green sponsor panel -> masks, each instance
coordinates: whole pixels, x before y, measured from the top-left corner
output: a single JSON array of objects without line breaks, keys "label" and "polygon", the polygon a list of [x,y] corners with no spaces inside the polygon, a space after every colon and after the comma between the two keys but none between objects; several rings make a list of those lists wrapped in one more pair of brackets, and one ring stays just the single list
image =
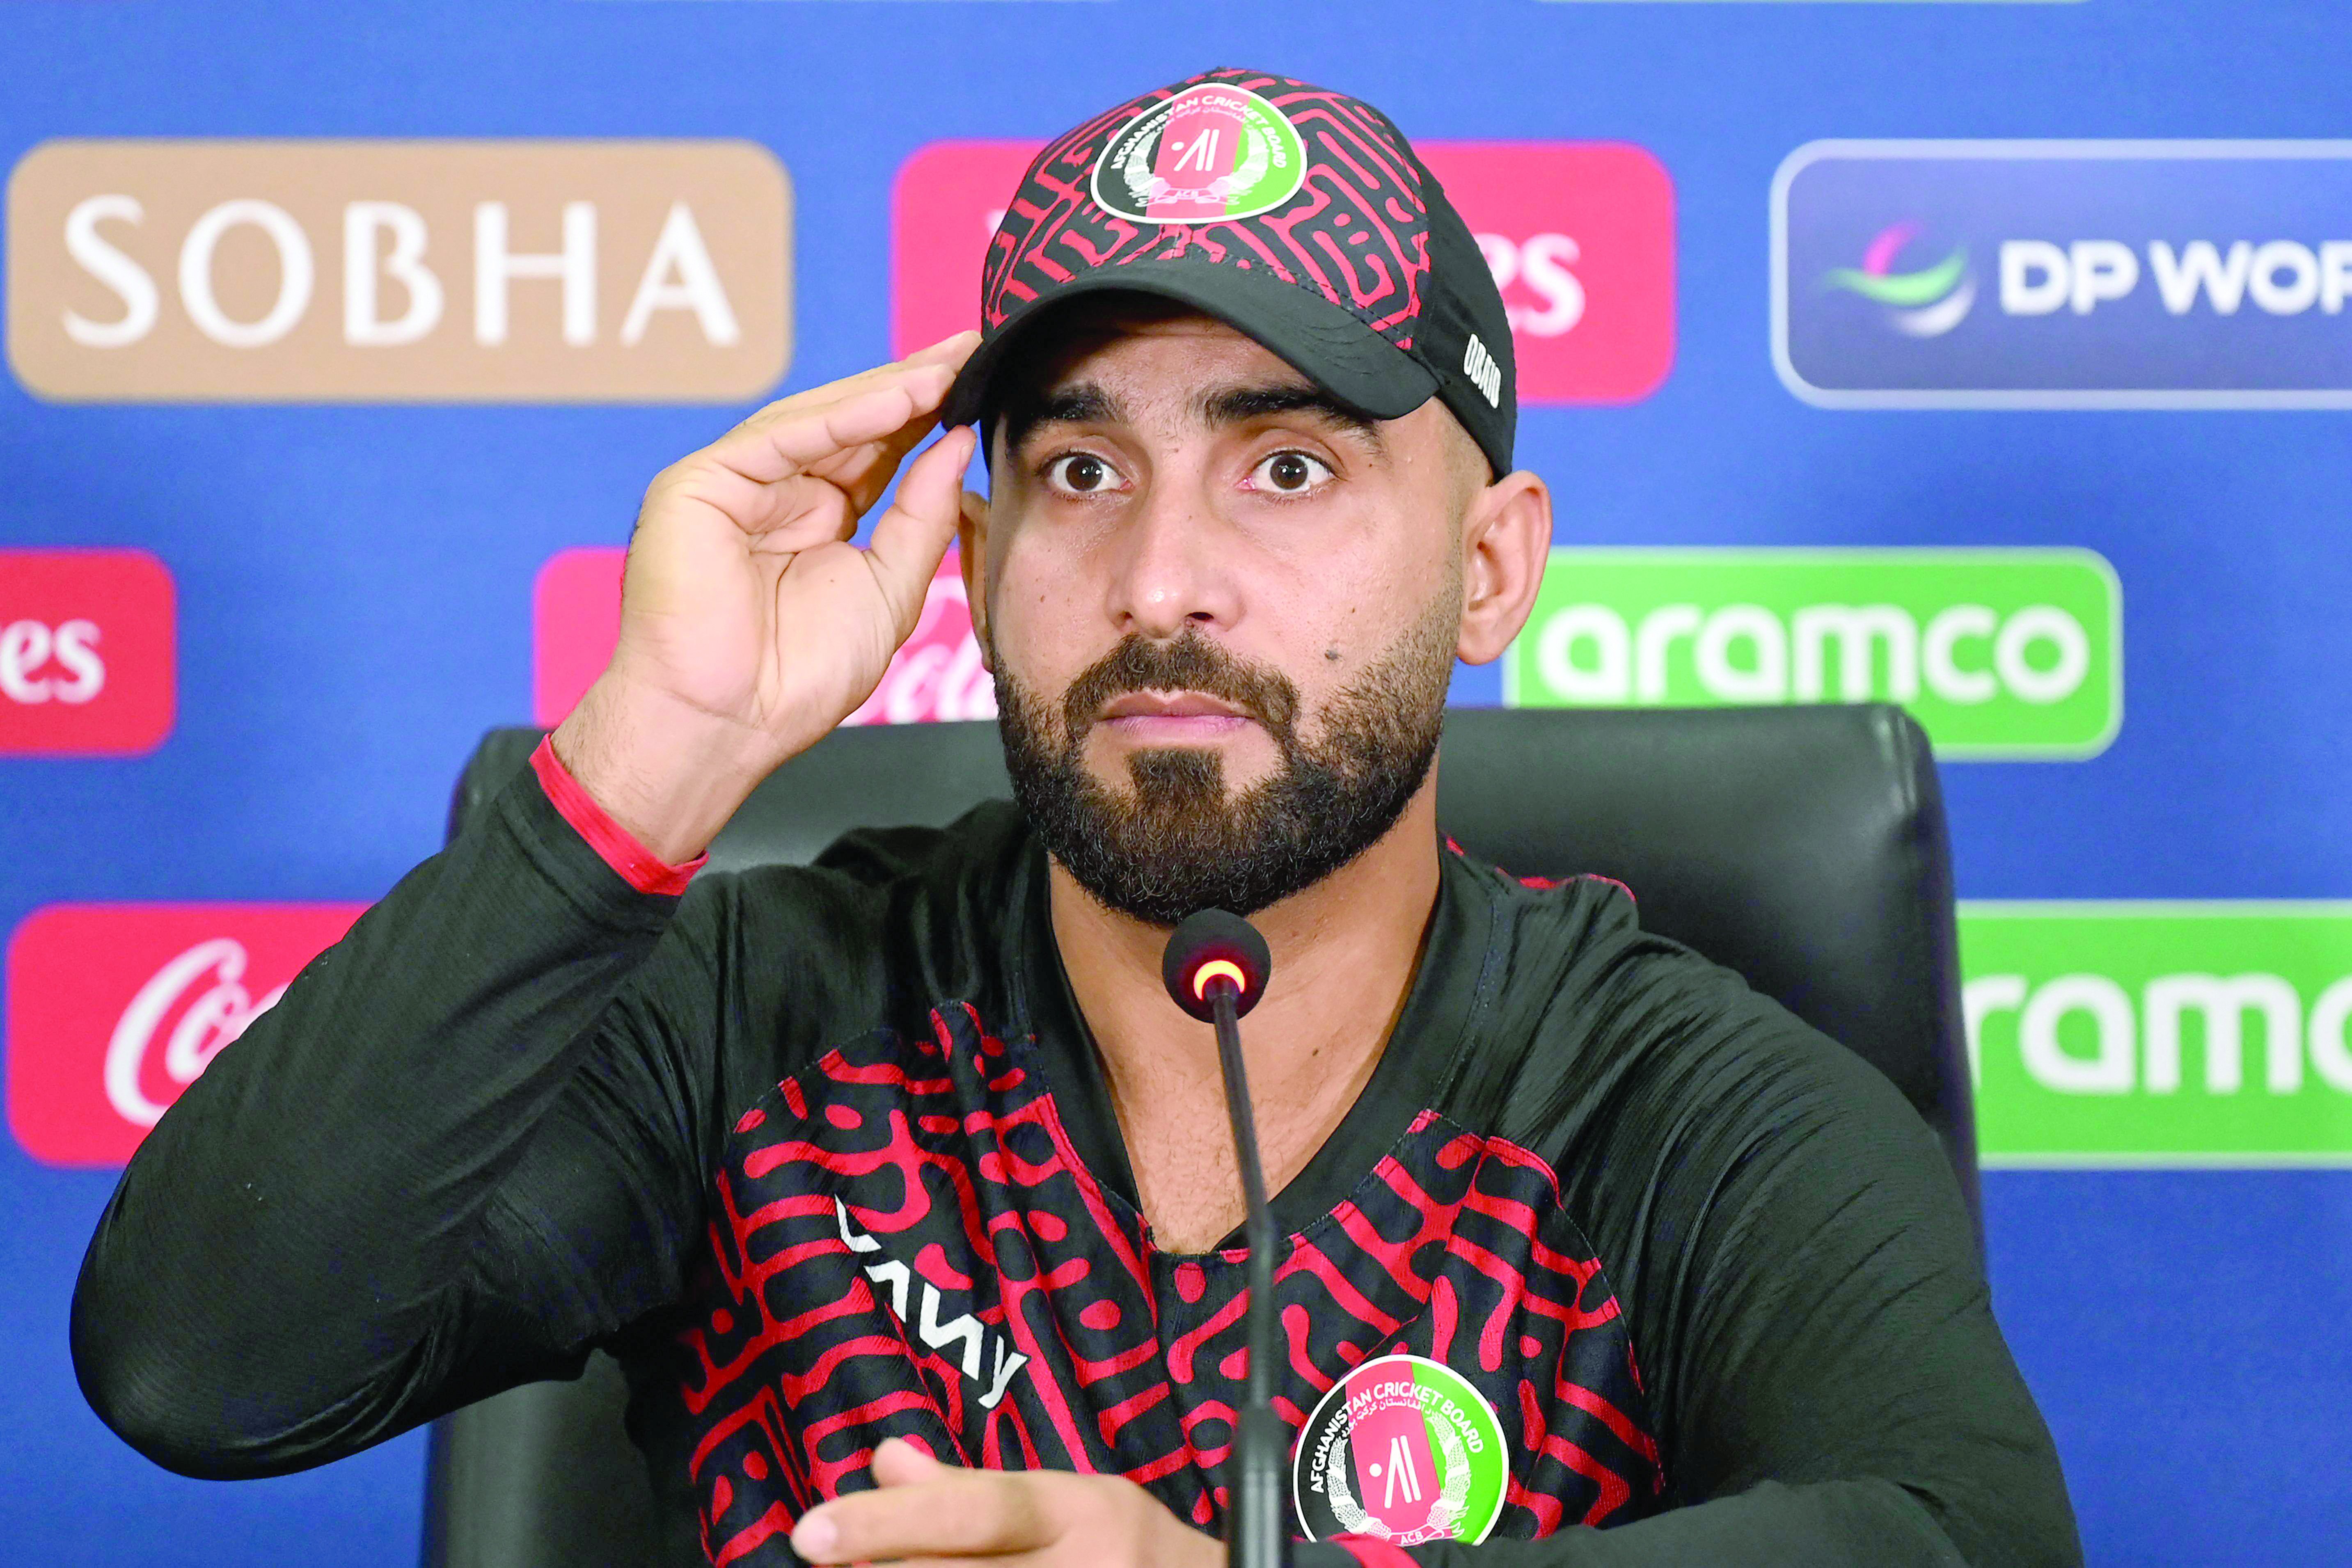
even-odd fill
[{"label": "green sponsor panel", "polygon": [[1963,984],[1981,1155],[1988,1165],[2240,1165],[2352,1164],[2352,902],[1963,902],[1959,921]]},{"label": "green sponsor panel", "polygon": [[1880,700],[1899,702],[1917,719],[1942,756],[2075,760],[2104,751],[2120,727],[2123,705],[2121,593],[2114,570],[2095,552],[2074,549],[1625,549],[1556,547],[1529,624],[1505,656],[1503,678],[1506,706],[1701,706]]}]

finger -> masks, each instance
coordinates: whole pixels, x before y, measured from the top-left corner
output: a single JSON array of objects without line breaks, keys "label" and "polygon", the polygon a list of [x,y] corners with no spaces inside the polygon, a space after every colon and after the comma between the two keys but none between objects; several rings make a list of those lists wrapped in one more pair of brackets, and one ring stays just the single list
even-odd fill
[{"label": "finger", "polygon": [[979,333],[968,330],[919,349],[900,359],[877,364],[824,384],[793,393],[762,406],[747,418],[746,424],[785,409],[809,406],[835,400],[838,396],[913,367],[942,362],[957,368],[977,345]]},{"label": "finger", "polygon": [[792,475],[767,484],[755,483],[724,468],[688,466],[665,475],[648,493],[646,513],[649,516],[688,505],[709,508],[764,550],[799,550],[833,539],[846,539],[854,533],[859,515],[839,488],[811,475]]},{"label": "finger", "polygon": [[982,335],[977,330],[967,330],[951,335],[911,353],[899,363],[907,364],[940,363],[950,363],[960,368],[980,342]]},{"label": "finger", "polygon": [[668,480],[668,491],[712,506],[767,548],[800,549],[829,538],[847,539],[894,476],[906,453],[935,425],[923,419],[887,438],[866,443],[839,457],[763,484],[722,465],[686,463]]},{"label": "finger", "polygon": [[812,1563],[838,1563],[927,1556],[991,1556],[1036,1550],[1052,1540],[1051,1524],[1032,1497],[1031,1478],[995,1472],[947,1469],[942,1477],[921,1484],[855,1493],[821,1505],[800,1519],[790,1538],[793,1550]]},{"label": "finger", "polygon": [[940,425],[936,414],[910,421],[884,437],[809,465],[805,472],[838,487],[860,517],[879,499],[908,454]]},{"label": "finger", "polygon": [[947,433],[907,468],[892,504],[877,521],[866,555],[893,611],[902,637],[911,629],[928,588],[956,533],[961,515],[961,479],[975,449],[975,435],[967,427]]},{"label": "finger", "polygon": [[824,384],[789,395],[759,408],[739,424],[739,427],[764,423],[839,401],[887,379],[896,377],[911,369],[939,364],[957,371],[978,345],[980,333],[967,330],[915,351],[902,359],[876,365]]},{"label": "finger", "polygon": [[[929,417],[912,420],[885,438],[809,465],[808,470],[841,486],[861,516],[887,487],[901,460],[940,423],[936,410]],[[980,333],[967,330],[916,352],[899,363],[908,366],[936,364],[952,373],[958,372],[980,342]]]},{"label": "finger", "polygon": [[887,1439],[877,1447],[871,1458],[871,1471],[878,1485],[884,1488],[918,1484],[937,1479],[950,1472],[950,1468],[913,1444],[902,1438],[893,1437]]},{"label": "finger", "polygon": [[936,363],[894,368],[871,383],[827,404],[793,412],[793,416],[754,425],[784,460],[800,468],[851,449],[868,440],[886,439],[912,423],[929,426],[954,380],[953,369]]},{"label": "finger", "polygon": [[812,477],[794,477],[767,489],[765,521],[741,524],[749,544],[757,552],[792,554],[834,542],[847,542],[856,534],[860,514],[835,488]]},{"label": "finger", "polygon": [[851,388],[828,402],[794,406],[785,403],[762,411],[698,454],[698,458],[760,483],[772,482],[868,442],[883,440],[914,422],[929,425],[953,380],[953,371],[942,363],[891,368],[870,383]]}]

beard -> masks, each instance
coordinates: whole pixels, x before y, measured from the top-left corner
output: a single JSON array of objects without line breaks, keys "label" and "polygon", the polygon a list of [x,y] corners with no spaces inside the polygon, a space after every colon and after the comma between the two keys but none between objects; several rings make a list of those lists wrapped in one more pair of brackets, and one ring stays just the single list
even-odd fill
[{"label": "beard", "polygon": [[[1171,641],[1130,636],[1073,681],[1058,705],[1043,700],[996,663],[1000,726],[1015,798],[1051,854],[1103,906],[1156,926],[1171,927],[1202,909],[1219,908],[1247,916],[1308,888],[1352,861],[1390,830],[1427,778],[1437,751],[1459,626],[1459,584],[1438,595],[1382,656],[1319,710],[1316,738],[1302,739],[1298,689],[1282,671],[1237,658],[1191,627]],[[1084,742],[1102,707],[1123,692],[1194,690],[1230,703],[1266,731],[1281,758],[1270,777],[1230,794],[1218,752],[1192,747],[1151,748],[1129,758],[1128,790],[1107,787],[1085,765]]]}]

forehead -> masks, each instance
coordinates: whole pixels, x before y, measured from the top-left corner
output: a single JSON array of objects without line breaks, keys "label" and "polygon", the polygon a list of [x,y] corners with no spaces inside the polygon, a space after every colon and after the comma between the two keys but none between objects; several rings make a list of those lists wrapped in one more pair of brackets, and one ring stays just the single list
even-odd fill
[{"label": "forehead", "polygon": [[1172,302],[1130,296],[1112,300],[1078,300],[1039,327],[1024,371],[1008,378],[1008,404],[1026,395],[1050,395],[1082,384],[1116,385],[1129,398],[1157,395],[1182,400],[1206,385],[1311,386],[1307,378],[1270,350],[1223,321]]}]

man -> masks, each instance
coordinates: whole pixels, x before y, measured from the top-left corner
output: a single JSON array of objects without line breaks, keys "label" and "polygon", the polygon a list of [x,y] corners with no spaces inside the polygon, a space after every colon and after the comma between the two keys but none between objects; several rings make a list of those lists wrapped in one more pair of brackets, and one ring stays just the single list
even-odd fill
[{"label": "man", "polygon": [[[872,1561],[1213,1564],[1244,1342],[1239,1194],[1210,1032],[1170,1005],[1157,967],[1169,926],[1203,906],[1255,914],[1279,973],[1247,1037],[1280,1246],[1278,1408],[1299,1434],[1291,1474],[1305,1564],[2058,1564],[2080,1558],[2050,1441],[1995,1329],[1957,1190],[1929,1133],[1874,1071],[1696,955],[1642,933],[1628,894],[1597,879],[1532,889],[1444,845],[1433,763],[1452,664],[1496,658],[1528,615],[1552,532],[1544,483],[1513,467],[1509,331],[1474,242],[1393,125],[1360,102],[1280,78],[1226,69],[1136,100],[1060,138],[1034,164],[990,252],[984,333],[779,403],[653,481],[633,541],[614,663],[523,775],[314,963],[166,1116],[134,1160],[94,1242],[76,1299],[74,1351],[93,1405],[144,1453],[193,1475],[261,1475],[322,1462],[609,1346],[631,1374],[631,1425],[678,1533],[714,1563]],[[687,880],[747,793],[872,690],[957,533],[1018,796],[945,829],[853,835],[819,865]],[[862,551],[852,532],[941,414],[953,428],[910,463]],[[977,421],[990,443],[991,494],[957,500]]]}]

